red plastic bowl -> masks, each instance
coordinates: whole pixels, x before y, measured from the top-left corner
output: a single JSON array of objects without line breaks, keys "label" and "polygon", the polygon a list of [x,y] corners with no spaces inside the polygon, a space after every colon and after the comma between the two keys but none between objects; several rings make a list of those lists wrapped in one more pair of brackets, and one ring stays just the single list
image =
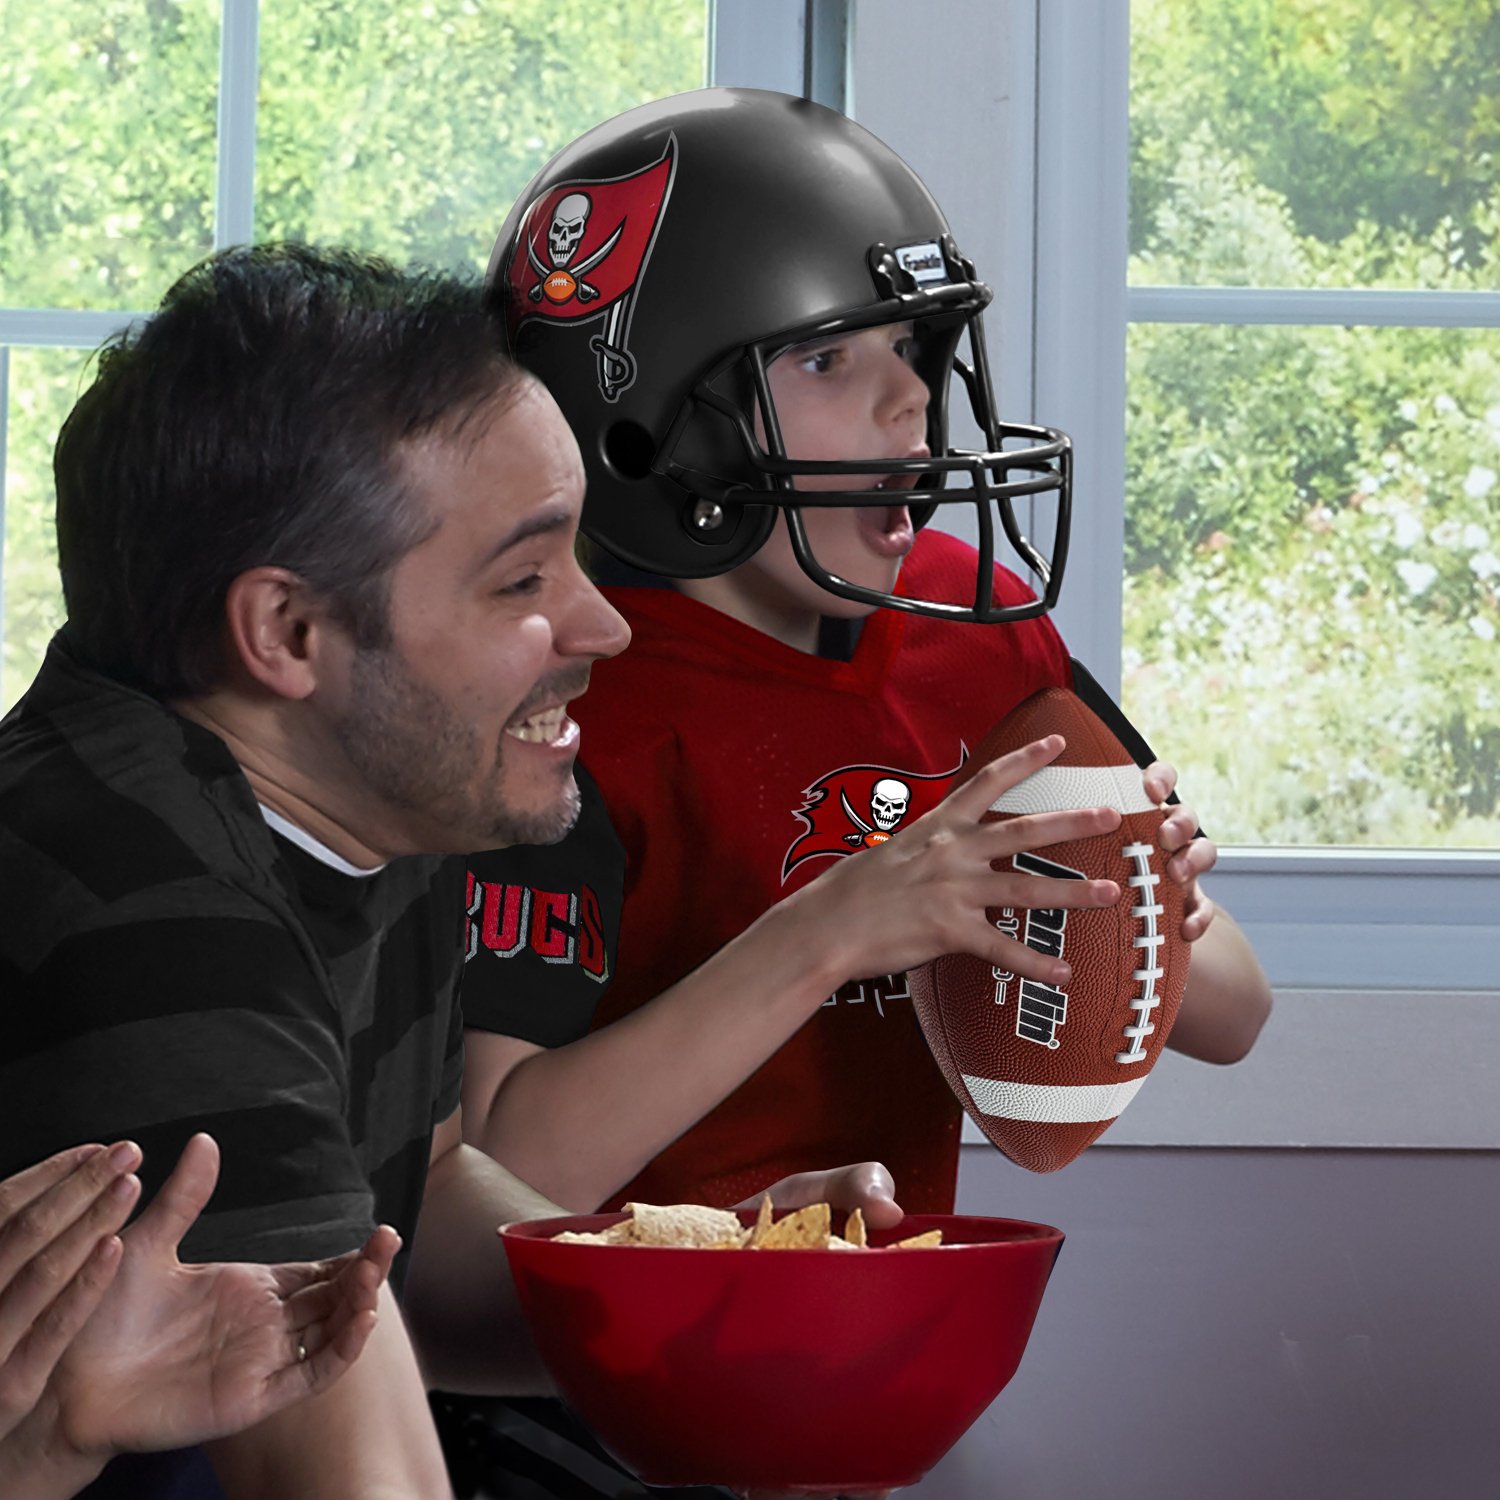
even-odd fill
[{"label": "red plastic bowl", "polygon": [[941,1227],[944,1247],[883,1253],[811,1250],[735,1251],[557,1243],[550,1237],[564,1230],[599,1230],[625,1217],[618,1213],[525,1222],[501,1230],[515,1283],[539,1353],[566,1399],[615,1454],[649,1484],[709,1483],[809,1490],[888,1488],[913,1484],[942,1457],[1009,1381],[1018,1366],[1063,1236],[1050,1226],[999,1218],[909,1215],[894,1233],[871,1233],[872,1245]]}]

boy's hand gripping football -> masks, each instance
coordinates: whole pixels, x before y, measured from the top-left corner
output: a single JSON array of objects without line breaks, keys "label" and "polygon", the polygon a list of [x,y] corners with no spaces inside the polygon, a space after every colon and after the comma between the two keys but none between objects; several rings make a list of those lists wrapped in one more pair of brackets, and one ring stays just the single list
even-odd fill
[{"label": "boy's hand gripping football", "polygon": [[1080,909],[1109,906],[1121,897],[1114,881],[1061,879],[1028,874],[1009,867],[1014,854],[1112,831],[1121,822],[1118,810],[1100,806],[985,822],[982,818],[995,800],[1062,753],[1064,738],[1053,734],[986,765],[935,808],[883,845],[840,860],[805,889],[805,898],[817,903],[820,931],[845,934],[839,951],[846,978],[900,972],[946,953],[967,953],[992,962],[997,969],[1064,987],[1072,975],[1065,961],[1036,951],[997,930],[986,910],[1004,907]]},{"label": "boy's hand gripping football", "polygon": [[[1190,808],[1177,804],[1161,825],[1158,837],[1160,847],[1167,856],[1166,871],[1168,878],[1184,888],[1184,914],[1180,935],[1189,943],[1197,941],[1209,929],[1216,908],[1199,886],[1199,878],[1213,868],[1217,859],[1217,846],[1207,837],[1197,837],[1198,819]],[[1146,795],[1159,804],[1164,803],[1176,786],[1177,770],[1171,763],[1156,761],[1142,773]]]}]

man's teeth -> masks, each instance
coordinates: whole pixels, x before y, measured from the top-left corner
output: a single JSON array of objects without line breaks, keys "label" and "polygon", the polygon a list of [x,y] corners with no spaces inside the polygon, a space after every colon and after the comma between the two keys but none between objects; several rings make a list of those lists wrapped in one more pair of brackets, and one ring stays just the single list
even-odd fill
[{"label": "man's teeth", "polygon": [[565,708],[559,707],[532,716],[518,723],[508,726],[506,732],[517,739],[531,743],[550,743],[559,737],[567,717]]}]

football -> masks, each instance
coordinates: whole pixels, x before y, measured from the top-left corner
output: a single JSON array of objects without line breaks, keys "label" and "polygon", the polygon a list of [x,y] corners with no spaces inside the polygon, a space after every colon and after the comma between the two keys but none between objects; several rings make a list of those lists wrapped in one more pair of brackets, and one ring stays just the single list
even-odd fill
[{"label": "football", "polygon": [[987,914],[998,928],[1037,950],[1064,957],[1073,971],[1068,990],[1007,973],[974,956],[945,955],[909,972],[911,993],[929,1046],[963,1107],[992,1143],[1014,1162],[1035,1172],[1051,1172],[1073,1160],[1116,1119],[1152,1069],[1175,1019],[1187,975],[1189,951],[1181,936],[1183,889],[1167,879],[1156,833],[1168,814],[1145,797],[1140,767],[1103,721],[1071,691],[1049,687],[1027,699],[993,729],[952,785],[961,786],[979,767],[1046,734],[1061,733],[1068,743],[1058,758],[997,799],[985,820],[1107,804],[1121,810],[1123,823],[1114,832],[1016,855],[1011,863],[1018,870],[1061,878],[1114,879],[1122,898],[1111,907],[1086,910],[997,908]]}]

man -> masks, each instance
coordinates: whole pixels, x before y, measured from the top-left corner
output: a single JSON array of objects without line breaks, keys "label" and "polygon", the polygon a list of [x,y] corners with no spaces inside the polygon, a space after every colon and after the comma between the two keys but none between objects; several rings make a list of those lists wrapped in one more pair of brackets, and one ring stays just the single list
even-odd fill
[{"label": "man", "polygon": [[[212,1464],[230,1495],[435,1496],[447,1488],[423,1393],[424,1374],[454,1389],[537,1388],[494,1226],[552,1206],[459,1138],[460,1029],[454,993],[462,956],[463,866],[431,855],[561,837],[574,819],[576,729],[565,707],[628,632],[577,567],[572,550],[584,485],[577,448],[551,398],[503,357],[475,287],[351,256],[283,246],[224,252],[183,277],[154,317],[114,342],[64,427],[56,453],[59,553],[68,617],[33,686],[0,728],[0,983],[9,1043],[0,1062],[0,1173],[78,1140],[131,1137],[152,1162],[171,1162],[195,1130],[210,1129],[224,1151],[223,1187],[183,1245],[186,1259],[276,1261],[343,1254],[388,1222],[406,1244],[393,1272],[411,1332],[384,1291],[380,1318],[358,1365],[334,1387],[212,1448]],[[139,1496],[168,1486],[114,1467],[99,1484]]]}]

